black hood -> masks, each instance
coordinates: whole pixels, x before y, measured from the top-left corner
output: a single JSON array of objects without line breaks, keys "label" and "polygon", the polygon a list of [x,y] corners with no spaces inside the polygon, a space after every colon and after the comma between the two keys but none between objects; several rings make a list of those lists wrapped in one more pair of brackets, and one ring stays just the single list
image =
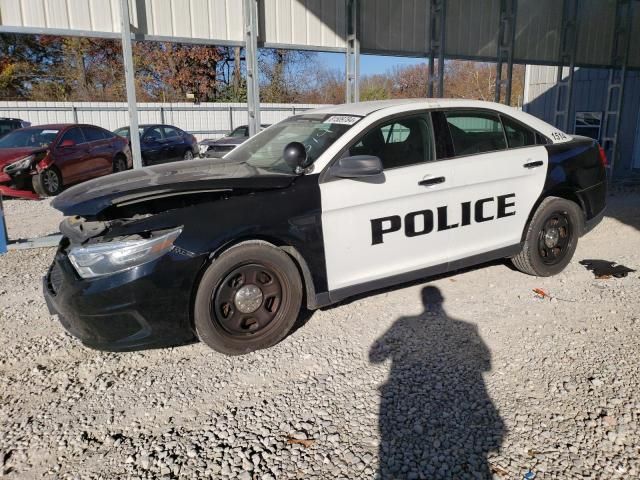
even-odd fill
[{"label": "black hood", "polygon": [[245,163],[227,162],[216,160],[204,159],[170,163],[109,175],[82,183],[67,190],[53,200],[52,206],[66,215],[94,216],[110,206],[149,199],[179,195],[185,193],[210,192],[241,189],[250,190],[262,190],[288,187],[296,176],[265,173]]}]

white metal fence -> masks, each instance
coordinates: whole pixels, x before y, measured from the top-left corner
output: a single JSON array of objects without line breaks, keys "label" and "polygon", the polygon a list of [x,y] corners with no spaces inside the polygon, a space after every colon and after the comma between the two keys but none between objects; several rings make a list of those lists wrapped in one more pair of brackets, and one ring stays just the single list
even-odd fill
[{"label": "white metal fence", "polygon": [[[199,139],[219,137],[236,127],[248,123],[247,103],[202,103],[198,104],[188,103],[139,103],[139,124],[162,123],[174,125],[197,136]],[[29,121],[34,125],[53,123],[84,123],[96,125],[112,131],[128,124],[127,104],[123,102],[38,102],[0,101],[0,117],[11,117]],[[261,124],[272,124],[300,112],[323,106],[311,104],[261,104]]]}]

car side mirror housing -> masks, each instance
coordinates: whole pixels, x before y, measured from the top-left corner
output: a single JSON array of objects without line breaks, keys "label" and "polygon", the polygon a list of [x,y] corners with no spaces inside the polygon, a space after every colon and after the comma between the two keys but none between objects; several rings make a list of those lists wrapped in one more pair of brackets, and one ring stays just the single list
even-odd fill
[{"label": "car side mirror housing", "polygon": [[296,173],[300,173],[312,164],[312,160],[308,157],[306,148],[301,142],[291,142],[286,145],[283,151],[283,159]]},{"label": "car side mirror housing", "polygon": [[331,176],[341,178],[360,178],[377,176],[383,173],[383,166],[379,157],[370,155],[355,155],[357,156],[352,156],[340,158],[337,162],[332,165],[329,171]]},{"label": "car side mirror housing", "polygon": [[74,140],[70,139],[66,139],[62,141],[59,146],[61,148],[67,148],[74,147],[76,144]]}]

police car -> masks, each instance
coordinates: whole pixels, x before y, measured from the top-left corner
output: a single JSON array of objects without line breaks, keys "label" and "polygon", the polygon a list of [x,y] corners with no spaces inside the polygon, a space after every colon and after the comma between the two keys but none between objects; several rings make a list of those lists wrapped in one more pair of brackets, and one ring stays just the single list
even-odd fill
[{"label": "police car", "polygon": [[63,326],[89,346],[113,351],[170,345],[197,339],[225,354],[240,354],[274,345],[289,333],[302,308],[316,309],[360,293],[501,258],[509,258],[518,269],[529,275],[546,276],[558,273],[570,262],[580,236],[596,225],[604,213],[606,190],[606,158],[595,140],[568,135],[530,115],[499,104],[465,100],[422,99],[355,103],[325,108],[293,116],[257,134],[221,160],[200,160],[162,165],[110,175],[70,188],[52,202],[67,217],[60,226],[63,237],[54,261],[44,280],[44,293],[51,311],[58,314]]}]

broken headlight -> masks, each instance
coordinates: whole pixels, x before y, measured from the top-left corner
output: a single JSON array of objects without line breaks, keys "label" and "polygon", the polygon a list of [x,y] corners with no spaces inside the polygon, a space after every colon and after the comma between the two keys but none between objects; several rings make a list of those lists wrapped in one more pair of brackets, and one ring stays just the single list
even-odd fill
[{"label": "broken headlight", "polygon": [[4,171],[9,174],[14,173],[28,169],[30,169],[33,161],[35,160],[35,155],[30,155],[26,157],[11,163],[5,167]]},{"label": "broken headlight", "polygon": [[93,278],[117,273],[157,259],[166,253],[173,247],[173,243],[182,231],[182,227],[152,235],[148,238],[97,243],[84,246],[75,246],[70,249],[68,255],[71,262],[80,276],[84,278]]}]

